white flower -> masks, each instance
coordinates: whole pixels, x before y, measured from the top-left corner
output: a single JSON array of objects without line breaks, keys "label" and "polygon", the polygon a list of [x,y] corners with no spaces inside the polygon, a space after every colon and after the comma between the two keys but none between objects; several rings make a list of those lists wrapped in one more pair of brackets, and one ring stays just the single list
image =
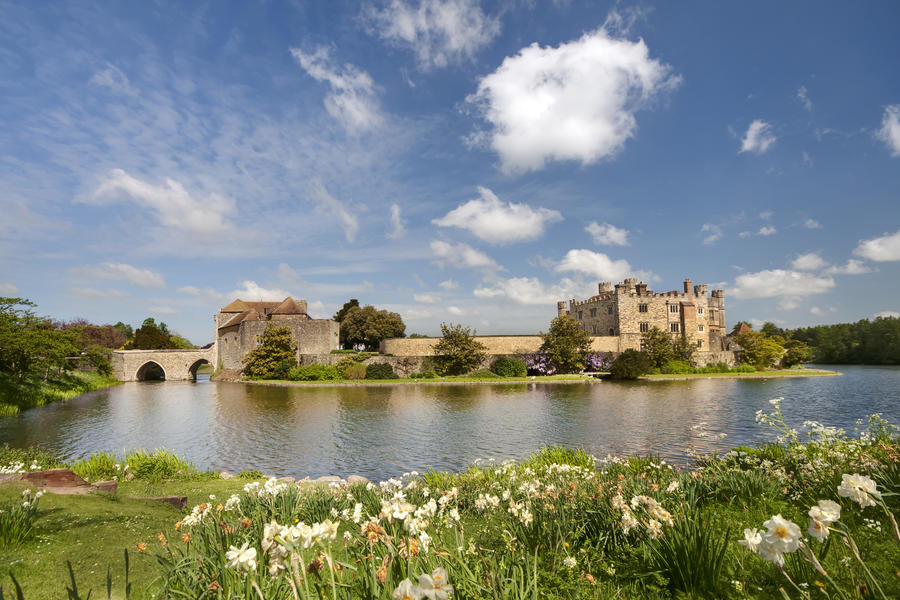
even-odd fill
[{"label": "white flower", "polygon": [[869,477],[854,473],[853,475],[842,474],[842,482],[837,491],[839,496],[848,498],[860,504],[861,509],[870,506],[875,506],[876,504],[872,497],[880,498],[881,494],[877,490],[876,483]]},{"label": "white flower", "polygon": [[352,515],[352,519],[354,523],[360,523],[362,518],[362,514],[363,504],[361,503],[356,503]]},{"label": "white flower", "polygon": [[665,491],[667,492],[665,493],[672,493],[674,492],[678,489],[680,485],[678,481],[677,480],[673,480],[668,486]]},{"label": "white flower", "polygon": [[257,553],[255,548],[250,548],[248,543],[245,542],[240,549],[232,545],[226,554],[226,558],[229,562],[225,565],[229,568],[236,568],[245,571],[252,571],[256,569],[257,565],[256,557]]},{"label": "white flower", "polygon": [[634,517],[631,512],[627,508],[623,511],[620,524],[625,534],[629,533],[631,529],[638,525],[638,521]]},{"label": "white flower", "polygon": [[459,521],[460,517],[458,509],[454,507],[448,512],[448,516],[454,521]]},{"label": "white flower", "polygon": [[350,531],[345,531],[343,535],[343,537],[345,541],[349,541],[352,539],[352,535]]},{"label": "white flower", "polygon": [[564,566],[570,569],[574,569],[577,565],[577,561],[574,557],[570,556],[567,556],[563,561]]},{"label": "white flower", "polygon": [[22,496],[23,498],[29,496],[31,493],[31,489],[26,489],[22,491]]},{"label": "white flower", "polygon": [[533,522],[534,518],[532,513],[526,509],[520,515],[520,520],[523,525],[530,526]]},{"label": "white flower", "polygon": [[240,497],[236,494],[232,494],[226,501],[224,505],[224,511],[230,511],[234,510],[240,506]]},{"label": "white flower", "polygon": [[661,531],[661,523],[654,519],[652,519],[648,522],[646,531],[648,535],[651,539],[656,539],[660,535]]},{"label": "white flower", "polygon": [[35,493],[35,499],[37,499],[41,498],[44,494],[45,492],[42,490],[40,490]]},{"label": "white flower", "polygon": [[745,527],[744,532],[744,539],[738,541],[739,544],[744,546],[749,550],[754,553],[758,552],[758,548],[762,540],[762,535],[756,528],[750,529]]},{"label": "white flower", "polygon": [[808,531],[810,535],[822,543],[829,536],[829,526],[840,518],[840,505],[830,500],[820,500],[817,506],[813,506],[808,512],[809,518],[809,522]]},{"label": "white flower", "polygon": [[[764,541],[780,553],[787,553],[794,552],[799,546],[801,533],[800,529],[797,525],[778,514],[763,523],[767,530],[764,536]],[[760,551],[762,554],[762,547]]]},{"label": "white flower", "polygon": [[759,545],[758,550],[759,554],[765,559],[778,565],[784,565],[784,554],[771,544],[763,540]]},{"label": "white flower", "polygon": [[420,600],[424,597],[424,593],[419,587],[414,585],[409,578],[402,580],[392,594],[392,600]]}]

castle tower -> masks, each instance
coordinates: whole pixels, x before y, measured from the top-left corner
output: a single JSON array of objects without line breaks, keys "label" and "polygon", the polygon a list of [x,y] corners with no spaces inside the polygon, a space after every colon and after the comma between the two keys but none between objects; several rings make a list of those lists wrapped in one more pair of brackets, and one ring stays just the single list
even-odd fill
[{"label": "castle tower", "polygon": [[564,301],[559,301],[557,304],[558,312],[558,316],[564,316],[568,314],[569,314],[568,308],[567,307],[567,303]]}]

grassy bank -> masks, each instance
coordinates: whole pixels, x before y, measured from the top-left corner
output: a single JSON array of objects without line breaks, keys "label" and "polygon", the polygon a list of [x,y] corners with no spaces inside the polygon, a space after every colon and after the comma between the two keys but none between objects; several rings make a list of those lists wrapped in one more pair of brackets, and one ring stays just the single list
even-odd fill
[{"label": "grassy bank", "polygon": [[0,417],[14,415],[23,410],[57,401],[69,399],[90,391],[114,386],[121,383],[113,377],[100,375],[96,373],[75,371],[55,378],[51,378],[46,381],[41,380],[27,381],[17,385],[8,384],[0,385]]},{"label": "grassy bank", "polygon": [[374,379],[310,381],[270,380],[253,380],[246,378],[241,381],[245,383],[271,385],[298,386],[347,386],[374,385],[418,384],[428,385],[441,384],[499,383],[583,382],[592,380],[592,377],[585,375],[565,375],[514,377],[466,375],[454,376],[422,378],[410,378]]},{"label": "grassy bank", "polygon": [[[701,459],[690,469],[679,469],[653,458],[596,458],[577,450],[546,448],[521,463],[472,465],[466,472],[413,474],[375,486],[303,488],[279,481],[220,480],[204,474],[182,472],[177,478],[144,476],[123,483],[117,496],[71,497],[47,495],[40,499],[32,537],[18,546],[0,549],[0,563],[10,567],[29,600],[64,596],[65,561],[70,559],[83,597],[89,587],[102,596],[109,566],[114,597],[124,593],[124,548],[130,549],[132,598],[390,598],[398,589],[411,598],[448,598],[447,589],[435,591],[436,582],[454,586],[453,598],[771,598],[775,597],[888,598],[900,596],[900,537],[893,518],[900,506],[900,446],[896,428],[875,416],[857,438],[812,422],[801,437],[783,419],[778,401],[760,420],[783,433],[778,442]],[[185,493],[194,509],[183,512],[141,496]],[[0,502],[18,502],[21,484],[0,486]],[[0,585],[10,592],[11,576],[0,572]]]},{"label": "grassy bank", "polygon": [[673,380],[719,378],[747,378],[751,379],[758,378],[801,377],[832,376],[839,376],[843,374],[839,372],[819,369],[798,368],[800,369],[786,369],[745,372],[707,373],[665,374],[651,374],[641,377],[642,380]]}]

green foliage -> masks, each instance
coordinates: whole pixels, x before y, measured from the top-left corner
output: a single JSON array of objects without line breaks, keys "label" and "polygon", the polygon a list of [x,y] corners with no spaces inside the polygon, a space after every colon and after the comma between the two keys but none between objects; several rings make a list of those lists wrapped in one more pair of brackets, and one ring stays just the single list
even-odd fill
[{"label": "green foliage", "polygon": [[292,361],[296,365],[296,358],[297,346],[293,338],[290,328],[269,323],[265,331],[260,338],[260,344],[244,358],[243,374],[253,378],[268,379],[275,379],[276,369],[281,369],[285,361]]},{"label": "green foliage", "polygon": [[465,374],[465,378],[480,379],[493,379],[502,377],[489,369],[482,368],[471,371]]},{"label": "green foliage", "polygon": [[539,351],[545,354],[550,362],[556,367],[556,372],[561,374],[581,372],[584,368],[586,358],[591,349],[591,336],[584,330],[579,322],[569,315],[563,315],[555,318],[551,323],[549,330],[546,334],[541,334],[543,341]]},{"label": "green foliage", "polygon": [[813,348],[813,361],[817,363],[830,364],[879,364],[896,365],[900,364],[900,317],[879,317],[871,321],[866,319],[857,322],[831,325],[824,325],[785,331],[786,337],[804,342]]},{"label": "green foliage", "polygon": [[361,380],[367,378],[367,366],[360,363],[354,363],[342,371],[343,378],[349,380]]},{"label": "green foliage", "polygon": [[688,362],[677,360],[670,360],[661,367],[660,372],[666,374],[687,374],[696,372],[694,368]]},{"label": "green foliage", "polygon": [[293,356],[289,358],[285,358],[274,366],[271,372],[271,379],[282,380],[286,380],[291,369],[297,366],[297,360]]},{"label": "green foliage", "polygon": [[713,522],[699,514],[692,514],[678,519],[673,527],[653,544],[649,544],[648,548],[652,567],[666,577],[670,589],[688,593],[695,597],[716,597],[725,584],[723,574],[729,537],[727,528]]},{"label": "green foliage", "polygon": [[810,359],[811,352],[807,344],[799,340],[788,339],[784,344],[785,351],[781,359],[781,368],[790,368],[799,364],[806,362]]},{"label": "green foliage", "polygon": [[114,479],[123,480],[130,474],[135,478],[152,481],[158,481],[166,479],[184,479],[195,478],[201,475],[193,464],[164,449],[158,449],[151,452],[142,449],[126,453],[121,459],[113,453],[105,452],[98,452],[85,459],[77,461],[70,467],[73,472],[84,479],[91,482]]},{"label": "green foliage", "polygon": [[527,370],[524,361],[514,357],[506,356],[500,356],[491,363],[490,368],[491,371],[501,377],[523,377],[527,375]]},{"label": "green foliage", "polygon": [[365,379],[373,380],[394,379],[398,378],[398,376],[394,371],[392,365],[387,363],[379,363],[377,364],[370,364],[365,366]]},{"label": "green foliage", "polygon": [[175,349],[194,349],[197,347],[191,341],[184,337],[180,335],[176,334],[170,334],[170,340],[173,345]]},{"label": "green foliage", "polygon": [[475,339],[476,331],[460,324],[451,324],[441,323],[442,338],[434,347],[434,361],[435,371],[441,375],[458,375],[466,373],[478,367],[486,356],[486,347]]},{"label": "green foliage", "polygon": [[51,376],[47,380],[33,379],[20,382],[0,381],[0,416],[8,416],[16,414],[21,410],[44,405],[52,402],[69,399],[93,390],[114,386],[120,383],[114,378],[96,373],[75,371],[62,373],[58,376]]},{"label": "green foliage", "polygon": [[20,545],[32,536],[34,525],[37,515],[40,496],[27,490],[19,497],[6,502],[0,502],[0,548],[10,548]]},{"label": "green foliage", "polygon": [[425,335],[417,333],[412,333],[407,337],[410,339],[423,339],[428,337],[430,337]]},{"label": "green foliage", "polygon": [[34,303],[22,298],[0,297],[0,387],[20,385],[29,380],[40,379],[46,381],[52,373],[58,376],[63,372],[71,368],[66,358],[77,353],[76,333],[55,330],[48,320],[37,317],[32,310]]},{"label": "green foliage", "polygon": [[125,345],[125,350],[138,349],[174,349],[177,347],[175,342],[171,338],[169,332],[156,325],[152,318],[148,318],[140,328],[135,331],[133,339]]},{"label": "green foliage", "polygon": [[133,339],[134,333],[132,326],[119,321],[113,327],[124,337],[125,341],[129,341]]},{"label": "green foliage", "polygon": [[771,322],[767,321],[762,326],[759,331],[766,336],[771,338],[776,337],[784,337],[786,331]]},{"label": "green foliage", "polygon": [[675,360],[676,356],[674,350],[671,335],[657,327],[652,327],[650,330],[642,335],[642,346],[643,350],[647,355],[653,367],[662,369],[669,362]]},{"label": "green foliage", "polygon": [[9,467],[15,465],[22,465],[22,469],[38,470],[58,468],[65,465],[53,452],[41,446],[32,446],[25,448],[15,448],[4,442],[0,447],[0,467]]},{"label": "green foliage", "polygon": [[404,337],[405,331],[405,326],[399,314],[385,310],[378,310],[374,306],[368,305],[363,307],[354,306],[349,308],[342,318],[340,330],[341,343],[355,345],[360,343],[370,348],[377,348],[382,339]]},{"label": "green foliage", "polygon": [[316,363],[308,365],[299,365],[292,368],[288,374],[287,379],[293,381],[335,381],[342,378],[340,371],[334,366],[328,366]]},{"label": "green foliage", "polygon": [[741,353],[741,362],[755,366],[759,371],[773,366],[780,361],[784,351],[784,347],[775,339],[766,337],[762,332],[749,331],[735,335],[735,341],[744,349]]},{"label": "green foliage", "polygon": [[613,362],[610,368],[610,374],[613,379],[635,379],[648,373],[652,367],[649,357],[644,353],[632,349],[628,349],[621,353]]},{"label": "green foliage", "polygon": [[351,299],[345,303],[339,311],[333,316],[333,320],[341,323],[349,311],[354,308],[359,307],[359,303],[358,299]]}]

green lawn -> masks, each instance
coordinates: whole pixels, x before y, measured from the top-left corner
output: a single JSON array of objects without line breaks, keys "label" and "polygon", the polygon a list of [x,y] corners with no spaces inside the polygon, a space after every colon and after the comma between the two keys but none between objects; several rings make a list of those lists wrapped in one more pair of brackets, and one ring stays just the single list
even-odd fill
[{"label": "green lawn", "polygon": [[376,384],[444,384],[489,383],[578,382],[591,381],[593,377],[584,375],[567,375],[512,377],[489,377],[467,376],[458,376],[439,377],[429,378],[413,378],[342,380],[320,381],[259,380],[244,380],[243,383],[260,384],[273,384],[291,386],[320,385],[345,385],[354,386]]},{"label": "green lawn", "polygon": [[769,370],[752,372],[708,373],[684,374],[652,374],[641,377],[641,379],[648,380],[671,379],[694,379],[717,378],[765,378],[819,376],[837,376],[842,375],[840,372],[816,369],[805,369],[798,369]]},{"label": "green lawn", "polygon": [[27,381],[21,384],[0,386],[0,417],[15,415],[21,410],[43,405],[53,402],[72,398],[87,392],[117,385],[121,383],[113,377],[105,376],[90,372],[75,371],[47,381]]}]

